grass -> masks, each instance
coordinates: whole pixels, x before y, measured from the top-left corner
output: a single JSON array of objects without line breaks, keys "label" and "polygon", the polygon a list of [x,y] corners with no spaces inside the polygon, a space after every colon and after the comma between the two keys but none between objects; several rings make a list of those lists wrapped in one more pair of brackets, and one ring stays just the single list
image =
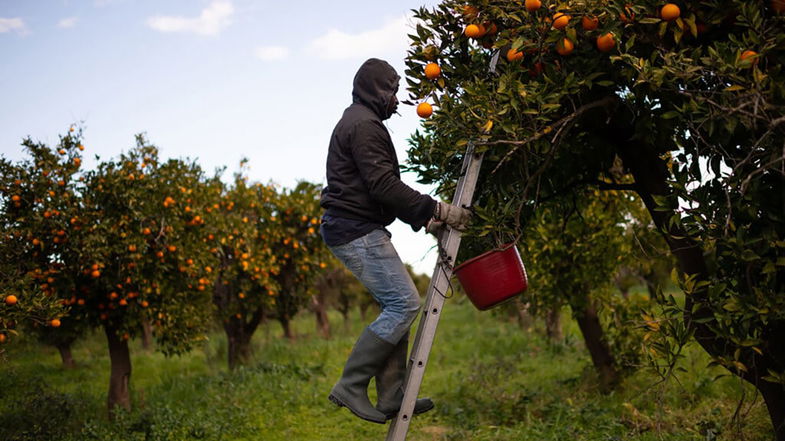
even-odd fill
[{"label": "grass", "polygon": [[[313,317],[304,314],[293,323],[298,339],[292,343],[283,339],[277,323],[268,323],[254,337],[255,356],[248,366],[229,373],[226,367],[226,340],[218,331],[202,346],[186,355],[170,358],[144,351],[135,341],[132,347],[132,395],[135,409],[110,423],[106,417],[105,403],[109,369],[107,350],[102,332],[81,340],[73,349],[78,369],[63,370],[56,350],[29,341],[8,345],[7,361],[0,363],[0,440],[256,440],[273,441],[385,439],[386,426],[363,422],[325,399],[364,324],[357,315],[344,331],[338,315],[331,315],[335,336],[327,341],[316,336]],[[603,440],[737,440],[762,441],[774,438],[761,399],[753,400],[754,391],[733,377],[714,378],[725,372],[707,366],[708,358],[698,347],[690,347],[683,365],[688,370],[676,380],[657,385],[650,372],[641,371],[626,379],[620,390],[608,395],[598,394],[591,364],[574,323],[566,326],[564,343],[550,344],[537,332],[523,332],[517,325],[486,312],[482,314],[460,299],[447,303],[420,395],[433,397],[437,409],[414,419],[407,439],[414,441],[449,440]],[[739,406],[740,418],[732,418]]]}]

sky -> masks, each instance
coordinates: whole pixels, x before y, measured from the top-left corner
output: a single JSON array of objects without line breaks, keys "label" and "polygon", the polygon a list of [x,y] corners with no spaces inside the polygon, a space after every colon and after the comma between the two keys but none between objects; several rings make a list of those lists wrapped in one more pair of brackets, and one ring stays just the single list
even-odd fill
[{"label": "sky", "polygon": [[[0,155],[15,161],[24,158],[21,142],[25,136],[54,145],[74,122],[85,127],[84,168],[96,166],[95,154],[107,160],[134,146],[134,134],[143,133],[158,147],[163,158],[193,158],[208,172],[226,166],[225,179],[229,179],[243,157],[249,158],[249,179],[291,187],[300,179],[324,184],[327,148],[332,129],[351,100],[352,79],[359,66],[369,57],[384,58],[403,76],[407,37],[412,28],[411,9],[435,5],[436,0],[361,1],[241,0],[0,0]],[[436,259],[435,240],[421,231],[415,234],[408,225],[396,220],[389,228],[400,257],[421,273],[432,274]],[[401,105],[398,113],[387,122],[401,164],[406,161],[407,140],[420,124],[413,107]],[[418,184],[415,174],[403,173],[402,180],[422,193],[431,193],[434,188]],[[408,98],[402,81],[399,99]]]}]

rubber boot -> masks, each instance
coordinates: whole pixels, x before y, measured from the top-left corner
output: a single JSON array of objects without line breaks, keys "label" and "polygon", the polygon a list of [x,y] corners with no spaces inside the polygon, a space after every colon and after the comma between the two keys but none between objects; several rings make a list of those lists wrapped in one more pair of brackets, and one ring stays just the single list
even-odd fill
[{"label": "rubber boot", "polygon": [[[386,363],[376,376],[376,385],[378,401],[376,408],[384,414],[388,420],[393,419],[400,409],[403,400],[404,392],[403,388],[405,379],[407,364],[408,338],[410,334],[406,333],[402,338],[400,342],[396,345]],[[432,410],[435,404],[428,398],[416,399],[416,401],[413,413],[416,415]]]},{"label": "rubber boot", "polygon": [[381,368],[389,357],[395,346],[379,337],[370,330],[366,328],[358,339],[345,365],[342,376],[329,395],[329,400],[339,406],[346,407],[357,416],[365,420],[381,424],[385,423],[387,419],[385,415],[371,404],[367,393],[370,380]]}]

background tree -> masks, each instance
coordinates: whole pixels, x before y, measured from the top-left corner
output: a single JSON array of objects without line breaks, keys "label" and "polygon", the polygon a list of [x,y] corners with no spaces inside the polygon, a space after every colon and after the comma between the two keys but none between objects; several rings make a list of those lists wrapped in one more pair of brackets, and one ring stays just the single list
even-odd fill
[{"label": "background tree", "polygon": [[293,339],[294,335],[289,325],[291,319],[309,300],[314,292],[314,283],[327,267],[327,262],[330,257],[329,251],[324,244],[318,232],[319,218],[322,209],[318,205],[322,187],[302,180],[293,189],[283,190],[279,193],[275,203],[276,209],[272,221],[278,225],[269,232],[273,238],[272,252],[280,266],[280,270],[272,273],[279,289],[273,293],[273,304],[274,316],[281,324],[286,338]]},{"label": "background tree", "polygon": [[277,192],[274,186],[261,184],[247,185],[247,178],[243,172],[247,160],[242,160],[240,172],[236,174],[232,186],[223,190],[219,187],[213,188],[213,204],[209,211],[215,212],[216,220],[210,227],[204,240],[209,244],[211,252],[217,256],[216,266],[204,268],[210,272],[217,271],[217,278],[213,287],[213,299],[228,339],[228,361],[230,369],[248,361],[251,354],[250,341],[255,331],[273,307],[273,298],[279,287],[272,275],[281,269],[278,257],[273,252],[271,246],[279,235],[274,232],[279,226],[275,219]]},{"label": "background tree", "polygon": [[[767,405],[778,441],[785,440],[785,349],[778,342],[785,338],[785,268],[783,264],[785,236],[785,171],[783,167],[785,26],[780,3],[764,1],[712,0],[664,6],[664,2],[649,0],[594,2],[570,0],[526,7],[514,0],[491,0],[466,3],[446,0],[432,10],[420,9],[406,66],[412,100],[429,100],[438,107],[434,115],[413,138],[409,156],[424,181],[439,183],[444,191],[455,183],[466,142],[473,139],[486,154],[476,202],[486,211],[474,234],[493,227],[517,237],[542,201],[559,199],[592,185],[637,192],[676,260],[687,301],[671,306],[681,314],[667,316],[680,324],[670,328],[681,345],[690,334],[715,360],[759,390]],[[423,65],[438,62],[442,77],[427,79]],[[610,172],[619,158],[623,165],[622,174]],[[489,67],[495,55],[501,60],[493,71]]]},{"label": "background tree", "polygon": [[211,259],[203,246],[200,231],[205,222],[203,174],[196,164],[177,159],[159,163],[158,150],[139,135],[137,145],[114,161],[102,161],[96,169],[86,173],[83,194],[85,211],[80,223],[85,233],[80,239],[78,255],[84,278],[80,283],[85,302],[82,308],[90,323],[103,328],[107,337],[111,363],[108,405],[110,410],[117,406],[131,408],[129,387],[131,368],[128,341],[140,332],[145,321],[151,321],[158,349],[167,355],[180,353],[187,350],[202,337],[210,312],[210,298],[199,269]]}]

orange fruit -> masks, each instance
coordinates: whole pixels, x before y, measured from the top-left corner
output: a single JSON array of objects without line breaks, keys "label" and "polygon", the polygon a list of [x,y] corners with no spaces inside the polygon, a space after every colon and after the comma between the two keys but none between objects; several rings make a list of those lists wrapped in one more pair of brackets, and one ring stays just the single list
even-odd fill
[{"label": "orange fruit", "polygon": [[131,245],[128,246],[128,251],[131,252],[135,252],[137,249],[136,245],[131,244]]},{"label": "orange fruit", "polygon": [[597,17],[591,16],[583,16],[581,21],[582,27],[584,30],[589,31],[596,29],[598,27],[599,21]]},{"label": "orange fruit", "polygon": [[598,49],[602,52],[607,52],[614,48],[616,43],[613,33],[607,33],[597,37],[596,44]]},{"label": "orange fruit", "polygon": [[560,30],[565,28],[568,24],[571,18],[569,15],[562,13],[558,13],[553,16],[553,21],[552,26],[555,28]]},{"label": "orange fruit", "polygon": [[128,303],[126,299],[121,299],[119,302],[120,305],[123,306],[127,306]]},{"label": "orange fruit", "polygon": [[152,233],[151,232],[150,228],[144,228],[142,232],[144,235],[148,235]]},{"label": "orange fruit", "polygon": [[475,17],[479,14],[479,10],[475,7],[470,5],[464,5],[462,9],[462,14],[466,17]]},{"label": "orange fruit", "polygon": [[91,272],[91,276],[94,278],[96,278],[100,277],[101,273],[99,270],[94,270]]},{"label": "orange fruit", "polygon": [[440,66],[436,63],[429,63],[424,67],[424,72],[427,79],[432,80],[436,79],[440,76],[441,72]]},{"label": "orange fruit", "polygon": [[42,242],[39,239],[35,238],[32,240],[32,244],[35,246],[37,246]]},{"label": "orange fruit", "polygon": [[12,198],[11,196],[12,201],[17,202],[21,200],[21,197],[18,195],[12,195]]},{"label": "orange fruit", "polygon": [[630,23],[635,19],[635,15],[631,8],[633,6],[630,4],[628,4],[624,6],[624,12],[621,12],[619,15],[620,20],[624,23]]},{"label": "orange fruit", "polygon": [[422,118],[428,118],[432,115],[433,111],[433,110],[432,106],[428,103],[427,102],[423,102],[418,105],[416,109],[417,115],[421,117]]},{"label": "orange fruit", "polygon": [[670,3],[666,3],[662,8],[660,12],[661,18],[666,21],[672,21],[677,19],[680,15],[680,8],[676,4]]},{"label": "orange fruit", "polygon": [[752,50],[746,50],[740,55],[739,60],[742,67],[747,68],[751,67],[757,63],[757,57],[758,53]]},{"label": "orange fruit", "polygon": [[475,38],[475,39],[480,37],[482,33],[481,32],[480,26],[479,26],[475,24],[470,24],[465,28],[464,33],[467,37],[471,38]]},{"label": "orange fruit", "polygon": [[61,321],[58,319],[53,319],[50,321],[50,325],[55,328],[61,326]]},{"label": "orange fruit", "polygon": [[168,247],[168,251],[171,252],[175,252],[177,248],[173,245],[169,245]]},{"label": "orange fruit", "polygon": [[524,55],[524,53],[515,49],[511,48],[512,49],[509,49],[506,55],[507,61],[512,62],[517,61],[522,59]]},{"label": "orange fruit", "polygon": [[482,25],[486,30],[483,35],[491,36],[495,35],[498,31],[498,29],[495,23],[491,22],[486,22]]},{"label": "orange fruit", "polygon": [[770,5],[772,10],[779,14],[785,13],[785,0],[771,0],[771,1]]},{"label": "orange fruit", "polygon": [[569,55],[574,49],[574,45],[572,41],[567,38],[565,38],[556,44],[556,52],[563,56]]},{"label": "orange fruit", "polygon": [[10,306],[12,306],[16,304],[18,300],[16,296],[14,295],[8,295],[5,299],[5,303]]},{"label": "orange fruit", "polygon": [[527,11],[532,12],[538,10],[542,5],[541,0],[525,0],[525,7]]},{"label": "orange fruit", "polygon": [[141,306],[144,308],[145,308],[149,306],[149,302],[145,300],[141,302]]},{"label": "orange fruit", "polygon": [[6,335],[4,334],[0,334],[0,344],[3,343],[5,343],[6,339]]}]

